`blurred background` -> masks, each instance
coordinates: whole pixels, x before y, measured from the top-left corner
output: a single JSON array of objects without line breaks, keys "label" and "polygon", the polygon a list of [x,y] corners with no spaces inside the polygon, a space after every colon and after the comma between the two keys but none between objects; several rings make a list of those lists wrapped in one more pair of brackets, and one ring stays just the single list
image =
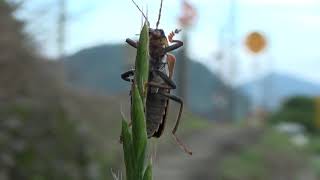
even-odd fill
[{"label": "blurred background", "polygon": [[[174,77],[178,87],[174,93],[183,98],[186,105],[178,133],[195,154],[191,157],[181,152],[170,135],[177,112],[176,104],[172,103],[164,136],[159,139],[150,140],[150,155],[153,159],[155,179],[271,180],[320,180],[320,83],[318,42],[320,42],[320,1],[314,0],[188,0],[164,0],[160,26],[167,34],[178,28],[183,30],[174,38],[184,40],[185,46],[173,53],[178,57]],[[113,1],[109,0],[0,0],[0,180],[52,180],[59,179],[110,180],[124,173],[122,149],[119,139],[122,110],[129,117],[129,95],[130,85],[120,79],[120,74],[134,66],[135,49],[124,43],[126,38],[138,39],[143,22],[142,15],[130,0]],[[137,4],[146,12],[152,27],[155,28],[161,0],[136,0]]]}]

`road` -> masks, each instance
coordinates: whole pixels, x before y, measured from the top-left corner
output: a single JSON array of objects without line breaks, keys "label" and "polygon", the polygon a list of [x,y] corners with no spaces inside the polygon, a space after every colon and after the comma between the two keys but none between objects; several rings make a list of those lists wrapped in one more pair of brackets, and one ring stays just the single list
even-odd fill
[{"label": "road", "polygon": [[246,145],[251,144],[257,141],[259,136],[259,130],[251,128],[235,128],[225,127],[216,127],[212,129],[208,129],[193,133],[191,137],[184,138],[184,142],[192,149],[194,155],[190,156],[184,153],[174,144],[170,147],[161,148],[156,156],[157,157],[154,161],[154,172],[155,180],[193,180],[197,179],[198,180],[217,179],[216,166],[226,155],[236,152]]}]

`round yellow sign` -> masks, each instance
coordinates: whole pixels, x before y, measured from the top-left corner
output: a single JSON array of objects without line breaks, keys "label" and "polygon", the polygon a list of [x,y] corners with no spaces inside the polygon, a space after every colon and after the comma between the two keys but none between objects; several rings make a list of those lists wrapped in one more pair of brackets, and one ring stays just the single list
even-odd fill
[{"label": "round yellow sign", "polygon": [[266,40],[262,34],[258,32],[253,32],[251,33],[247,36],[246,41],[245,43],[248,49],[253,53],[259,53],[263,50],[265,49],[267,43]]}]

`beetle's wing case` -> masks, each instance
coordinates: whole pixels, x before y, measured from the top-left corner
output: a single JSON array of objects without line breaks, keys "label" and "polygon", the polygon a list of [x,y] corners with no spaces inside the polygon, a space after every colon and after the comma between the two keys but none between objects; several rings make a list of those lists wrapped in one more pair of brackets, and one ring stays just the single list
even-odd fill
[{"label": "beetle's wing case", "polygon": [[[148,93],[147,100],[147,133],[149,138],[152,137],[160,137],[162,134],[164,130],[166,121],[169,104],[169,100],[168,98],[157,93],[159,91],[165,92],[166,93],[170,93],[170,90],[156,88],[154,89],[150,88]],[[172,78],[175,59],[175,57],[171,54],[167,54],[162,60],[165,65],[162,69],[158,69],[167,75],[170,79]],[[159,83],[164,83],[164,82],[159,76],[151,75],[152,77],[151,76],[152,81],[155,81]]]},{"label": "beetle's wing case", "polygon": [[166,53],[166,56],[165,54],[161,60],[161,63],[164,65],[162,66],[157,70],[159,70],[165,74],[169,77],[169,72],[170,74],[168,64],[168,56]]},{"label": "beetle's wing case", "polygon": [[[147,129],[147,133],[149,138],[153,136],[154,137],[160,137],[163,131],[166,119],[166,117],[168,106],[168,98],[158,93],[159,92],[155,93],[150,90],[149,89],[146,104],[146,113],[147,119],[146,117]],[[165,92],[169,92],[168,91],[167,89],[157,89],[157,91]]]},{"label": "beetle's wing case", "polygon": [[175,56],[173,54],[167,53],[167,60],[168,68],[169,74],[168,72],[168,76],[171,80],[173,77],[174,69],[176,60]]},{"label": "beetle's wing case", "polygon": [[[167,92],[169,91],[165,89],[161,89],[154,87],[150,87],[148,91],[148,94],[146,104],[147,110],[146,108],[147,122],[147,134],[149,138],[152,137],[160,137],[164,128],[165,123],[165,119],[164,117],[166,114],[168,102],[168,98],[157,93],[160,91]],[[165,83],[161,77],[155,73],[154,72],[150,74],[149,80],[160,84],[164,84]],[[160,68],[158,69],[167,75],[169,75],[169,70],[167,62],[167,56],[165,55],[161,60],[164,65]]]}]

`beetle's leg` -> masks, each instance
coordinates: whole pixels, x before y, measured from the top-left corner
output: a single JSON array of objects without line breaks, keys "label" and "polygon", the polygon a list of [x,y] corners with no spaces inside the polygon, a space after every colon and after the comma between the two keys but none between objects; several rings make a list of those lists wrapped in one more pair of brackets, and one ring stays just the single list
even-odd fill
[{"label": "beetle's leg", "polygon": [[149,86],[158,88],[167,89],[172,89],[172,87],[162,84],[161,84],[157,82],[155,82],[151,81],[146,84]]},{"label": "beetle's leg", "polygon": [[134,75],[134,71],[136,70],[132,69],[128,71],[122,74],[121,73],[121,78],[126,81],[131,82],[134,80],[129,78]]},{"label": "beetle's leg", "polygon": [[171,87],[171,89],[176,89],[176,85],[173,81],[173,80],[170,79],[166,74],[159,70],[152,70],[159,75],[165,82],[165,83]]},{"label": "beetle's leg", "polygon": [[167,97],[172,100],[179,103],[180,105],[179,113],[177,119],[175,123],[175,125],[172,131],[172,134],[175,140],[180,147],[187,153],[191,155],[192,155],[192,151],[187,147],[186,146],[181,140],[177,137],[176,132],[178,128],[180,121],[183,109],[183,104],[184,106],[183,100],[181,98],[171,94],[163,92],[160,92],[158,93],[166,97]]},{"label": "beetle's leg", "polygon": [[126,40],[126,44],[127,43],[133,47],[136,48],[138,47],[138,42],[135,41],[129,38],[127,38]]},{"label": "beetle's leg", "polygon": [[172,45],[165,48],[164,51],[166,53],[167,53],[174,50],[179,48],[183,46],[183,42],[178,40],[173,40],[172,42],[176,43]]}]

